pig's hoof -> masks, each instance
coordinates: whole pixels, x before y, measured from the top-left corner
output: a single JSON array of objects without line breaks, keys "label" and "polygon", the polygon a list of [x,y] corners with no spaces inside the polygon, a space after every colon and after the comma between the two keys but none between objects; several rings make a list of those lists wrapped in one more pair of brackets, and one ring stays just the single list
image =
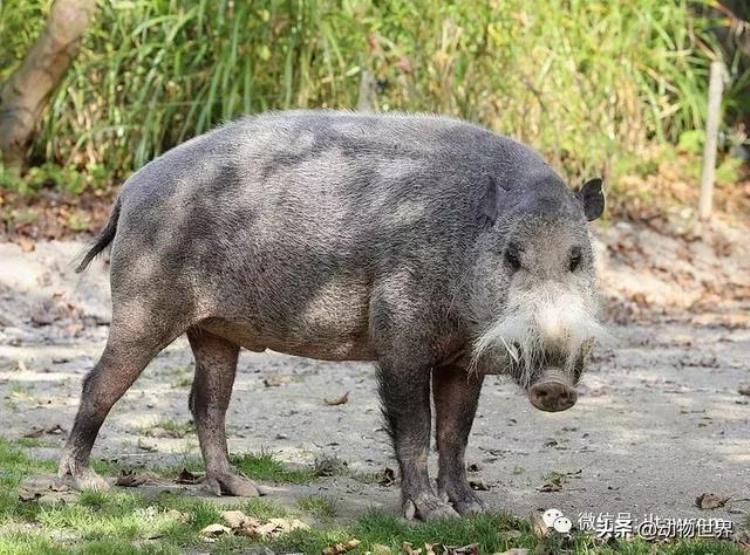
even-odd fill
[{"label": "pig's hoof", "polygon": [[404,515],[407,520],[419,519],[425,521],[452,518],[460,516],[450,505],[433,495],[421,496],[414,500],[410,499],[404,503]]},{"label": "pig's hoof", "polygon": [[484,503],[467,484],[464,488],[457,488],[462,493],[449,493],[444,490],[439,491],[440,498],[450,503],[460,515],[484,512],[486,508]]},{"label": "pig's hoof", "polygon": [[58,469],[58,477],[68,482],[70,486],[79,491],[87,490],[102,491],[106,491],[111,488],[110,484],[103,478],[97,474],[94,470],[87,466],[81,466],[70,457],[64,456],[61,460]]},{"label": "pig's hoof", "polygon": [[81,472],[73,476],[74,488],[80,491],[84,490],[107,491],[111,488],[110,484],[103,478],[90,468],[86,468]]},{"label": "pig's hoof", "polygon": [[71,486],[76,490],[81,491],[87,490],[98,491],[107,491],[111,489],[110,484],[103,478],[90,468],[85,468],[78,471],[73,475],[69,477],[71,482]]},{"label": "pig's hoof", "polygon": [[477,497],[469,498],[468,497],[463,499],[457,499],[452,501],[452,505],[459,514],[463,515],[480,513],[486,510],[485,504]]},{"label": "pig's hoof", "polygon": [[208,472],[205,481],[205,487],[212,493],[217,496],[224,495],[246,497],[256,497],[264,493],[250,480],[238,474],[230,472],[216,473]]}]

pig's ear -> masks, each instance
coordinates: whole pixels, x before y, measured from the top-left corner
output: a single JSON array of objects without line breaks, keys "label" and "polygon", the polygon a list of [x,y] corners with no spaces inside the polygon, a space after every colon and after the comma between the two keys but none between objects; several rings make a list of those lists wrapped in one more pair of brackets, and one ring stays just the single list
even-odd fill
[{"label": "pig's ear", "polygon": [[600,217],[604,211],[605,203],[604,195],[602,191],[602,180],[597,177],[586,182],[575,194],[577,198],[582,205],[584,213],[588,221],[593,221]]},{"label": "pig's ear", "polygon": [[482,226],[491,226],[498,218],[500,197],[504,191],[498,184],[494,178],[490,176],[487,181],[486,190],[480,202],[479,208],[478,219]]}]

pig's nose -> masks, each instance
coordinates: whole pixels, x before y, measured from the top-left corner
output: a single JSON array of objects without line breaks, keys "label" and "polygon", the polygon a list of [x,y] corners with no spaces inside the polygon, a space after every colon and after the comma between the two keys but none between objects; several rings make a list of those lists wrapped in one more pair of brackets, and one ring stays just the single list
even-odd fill
[{"label": "pig's nose", "polygon": [[577,392],[572,388],[562,383],[551,381],[553,382],[543,382],[533,385],[529,390],[529,398],[532,405],[537,409],[550,412],[562,411],[570,408],[577,402]]}]

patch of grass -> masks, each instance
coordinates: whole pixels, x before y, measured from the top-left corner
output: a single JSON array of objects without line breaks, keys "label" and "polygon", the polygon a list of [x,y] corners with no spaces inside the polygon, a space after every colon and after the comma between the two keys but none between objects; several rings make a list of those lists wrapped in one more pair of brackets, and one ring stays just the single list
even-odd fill
[{"label": "patch of grass", "polygon": [[5,487],[13,487],[17,486],[21,479],[25,476],[32,473],[48,473],[54,471],[56,466],[54,461],[35,459],[30,459],[19,446],[15,445],[6,439],[0,436],[0,488]]},{"label": "patch of grass", "polygon": [[167,479],[175,479],[184,468],[194,473],[200,473],[204,472],[203,464],[199,459],[186,457],[180,464],[174,465],[149,465],[145,468],[143,463],[138,464],[121,462],[116,460],[100,459],[92,459],[91,465],[94,470],[101,475],[107,477],[112,477],[120,475],[124,471],[133,471],[137,473],[145,471]]},{"label": "patch of grass", "polygon": [[401,553],[404,542],[410,543],[415,549],[423,548],[426,543],[459,546],[477,544],[480,553],[497,553],[516,547],[525,548],[534,553],[548,553],[605,554],[650,555],[656,552],[677,555],[707,554],[728,555],[741,555],[742,551],[737,545],[726,541],[711,541],[685,540],[656,546],[643,540],[614,542],[606,544],[590,535],[577,535],[571,538],[555,535],[540,539],[533,533],[529,521],[515,518],[506,514],[488,513],[464,518],[417,524],[408,524],[397,516],[374,510],[360,517],[354,525],[347,527],[315,528],[309,531],[296,531],[271,542],[271,548],[281,552],[296,551],[307,553],[318,553],[326,547],[355,538],[361,542],[356,553],[371,551],[378,545],[387,547],[394,554]]},{"label": "patch of grass", "polygon": [[288,515],[286,510],[273,504],[271,501],[258,497],[250,498],[242,507],[243,512],[250,516],[260,519],[278,518],[285,517]]},{"label": "patch of grass", "polygon": [[[200,538],[200,530],[210,524],[221,522],[222,505],[196,498],[167,493],[146,497],[136,491],[82,492],[77,503],[53,505],[19,501],[17,490],[20,481],[27,475],[50,472],[55,466],[53,461],[43,461],[27,456],[22,447],[0,438],[0,554],[52,554],[73,552],[102,554],[159,553],[177,553],[196,550],[218,552],[243,551],[259,540],[231,535],[209,545]],[[276,552],[320,553],[327,546],[357,538],[361,544],[352,554],[362,554],[378,545],[386,546],[394,554],[401,553],[402,543],[409,542],[416,548],[424,548],[425,543],[449,545],[478,544],[480,553],[501,552],[514,547],[525,547],[536,553],[558,553],[650,555],[654,552],[677,555],[708,554],[741,555],[742,551],[735,543],[711,541],[685,541],[654,545],[641,540],[605,544],[591,536],[577,535],[570,539],[554,535],[541,540],[533,533],[530,521],[503,514],[489,513],[461,519],[417,524],[407,523],[396,515],[374,510],[367,512],[350,525],[334,522],[335,508],[330,500],[319,496],[309,496],[299,499],[299,508],[326,519],[326,525],[298,531],[267,541],[267,545]],[[239,458],[241,468],[258,479],[289,481],[289,477],[313,479],[312,469],[297,476],[267,454],[258,456],[248,455]],[[254,498],[246,501],[240,508],[248,515],[262,519],[287,516],[287,512],[268,499]]]},{"label": "patch of grass", "polygon": [[308,483],[317,477],[314,468],[297,469],[289,468],[275,458],[269,453],[261,453],[259,454],[252,454],[236,455],[231,457],[232,462],[239,470],[252,479],[261,481],[283,483]]},{"label": "patch of grass", "polygon": [[[290,468],[269,453],[253,454],[231,455],[230,459],[237,469],[242,472],[251,479],[261,482],[292,483],[307,483],[317,478],[315,468]],[[117,461],[104,459],[92,460],[91,465],[96,472],[103,476],[117,476],[123,471],[146,471],[168,479],[175,479],[184,468],[193,473],[204,473],[205,469],[201,460],[196,457],[186,457],[180,464],[166,466],[150,465],[145,469]]]},{"label": "patch of grass", "polygon": [[347,541],[354,538],[361,542],[359,548],[361,552],[371,550],[378,545],[385,546],[391,549],[393,553],[400,553],[403,542],[410,542],[414,548],[424,548],[425,543],[461,546],[474,543],[478,544],[480,553],[502,552],[512,547],[534,547],[538,544],[527,523],[504,515],[486,514],[467,518],[412,525],[395,515],[373,510],[362,516],[351,527],[335,527],[324,529],[316,528],[305,533],[298,531],[280,538],[271,544],[271,548],[280,551],[298,551],[306,553],[315,553],[334,543]]},{"label": "patch of grass", "polygon": [[[0,437],[0,553],[67,553],[71,544],[87,553],[177,553],[179,547],[198,542],[198,532],[207,525],[219,521],[220,506],[198,499],[165,494],[152,498],[146,498],[136,493],[113,490],[108,492],[82,492],[77,504],[44,505],[34,502],[23,502],[18,499],[17,488],[25,476],[37,473],[48,473],[54,469],[54,462],[31,459],[17,446]],[[271,512],[270,505],[264,511]]]},{"label": "patch of grass", "polygon": [[92,459],[90,463],[92,468],[99,474],[103,476],[117,476],[124,470],[133,470],[133,465],[124,464],[117,461],[105,459]]},{"label": "patch of grass", "polygon": [[43,448],[56,447],[57,443],[53,441],[34,437],[28,438],[20,438],[16,441],[17,445],[28,448],[41,447]]},{"label": "patch of grass", "polygon": [[[146,538],[155,538],[168,537],[175,541],[183,542],[192,539],[206,520],[218,521],[218,508],[203,501],[194,501],[187,506],[187,512],[171,509],[168,504],[144,498],[134,493],[123,493],[110,491],[102,494],[83,494],[79,504],[59,506],[42,509],[35,520],[43,529],[69,531],[82,541],[100,541],[109,540],[134,541]],[[200,511],[204,513],[210,512],[209,518],[196,519],[195,515]]]},{"label": "patch of grass", "polygon": [[[405,540],[416,547],[421,547],[426,543],[440,543],[459,546],[477,543],[481,552],[501,552],[513,547],[533,547],[533,537],[528,523],[503,515],[484,514],[469,518],[424,523],[413,527],[408,525],[394,515],[378,511],[372,511],[361,518],[356,527],[357,537],[371,544],[378,543],[398,549]],[[515,538],[519,530],[521,535]]]},{"label": "patch of grass", "polygon": [[14,532],[0,533],[0,553],[5,554],[23,555],[50,554],[62,554],[67,551],[56,545],[42,533],[39,532],[15,531]]},{"label": "patch of grass", "polygon": [[318,518],[325,519],[333,519],[337,514],[335,500],[322,496],[310,495],[298,499],[297,503],[300,508]]}]

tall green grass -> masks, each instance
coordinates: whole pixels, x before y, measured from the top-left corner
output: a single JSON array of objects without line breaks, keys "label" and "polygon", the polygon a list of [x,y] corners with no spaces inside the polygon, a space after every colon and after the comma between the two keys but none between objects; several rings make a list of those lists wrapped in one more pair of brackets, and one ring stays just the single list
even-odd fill
[{"label": "tall green grass", "polygon": [[[238,115],[277,109],[304,107],[352,108],[356,105],[362,71],[367,70],[377,80],[376,109],[446,113],[477,121],[536,146],[567,176],[603,172],[623,153],[635,153],[651,141],[675,141],[683,132],[703,125],[707,68],[716,50],[707,22],[693,9],[700,3],[683,0],[564,0],[485,0],[478,2],[434,0],[101,0],[95,24],[88,34],[81,55],[52,99],[33,148],[35,158],[83,168],[101,168],[124,175],[169,147]],[[8,73],[40,25],[48,0],[7,0],[0,4],[4,49],[0,54],[0,79]]]}]

